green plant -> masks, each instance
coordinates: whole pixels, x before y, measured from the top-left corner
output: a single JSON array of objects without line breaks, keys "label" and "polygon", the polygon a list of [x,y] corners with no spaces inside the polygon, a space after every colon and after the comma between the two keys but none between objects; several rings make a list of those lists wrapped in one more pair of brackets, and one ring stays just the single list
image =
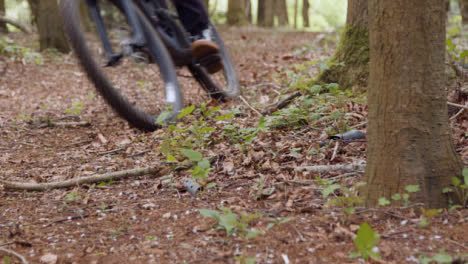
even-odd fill
[{"label": "green plant", "polygon": [[11,262],[11,258],[9,256],[5,256],[4,259],[4,264],[10,264]]},{"label": "green plant", "polygon": [[427,264],[436,262],[437,263],[453,263],[453,257],[447,254],[439,253],[440,254],[436,254],[432,257],[427,257],[423,255],[420,255],[418,259],[420,264]]},{"label": "green plant", "polygon": [[364,198],[358,195],[358,189],[366,184],[363,182],[359,182],[354,185],[354,188],[350,188],[343,186],[339,184],[335,184],[329,181],[325,181],[321,183],[325,185],[325,187],[322,191],[322,196],[324,199],[328,198],[331,194],[335,194],[335,191],[340,190],[341,195],[336,195],[326,203],[329,204],[338,206],[342,208],[346,218],[347,219],[349,215],[355,213],[355,207],[363,202]]},{"label": "green plant", "polygon": [[[405,187],[405,191],[403,194],[397,193],[396,193],[391,196],[391,200],[396,201],[402,201],[404,202],[404,206],[408,206],[410,204],[410,200],[409,200],[411,192],[412,193],[419,192],[420,190],[420,186],[418,185],[408,185]],[[380,206],[384,206],[391,205],[391,201],[384,197],[380,197],[378,201],[378,205]]]},{"label": "green plant", "polygon": [[262,215],[257,213],[253,214],[249,214],[245,212],[242,212],[238,215],[234,213],[228,208],[223,207],[220,212],[215,210],[203,209],[199,210],[202,216],[216,219],[218,223],[217,229],[225,230],[228,236],[234,233],[239,235],[247,239],[251,239],[256,237],[260,234],[264,234],[264,231],[259,229],[249,228],[249,223],[253,220],[261,217]]},{"label": "green plant", "polygon": [[34,52],[27,48],[16,44],[14,41],[7,37],[0,37],[0,55],[5,55],[9,56],[12,60],[22,61],[23,63],[32,61],[36,63],[38,65],[42,64],[43,60],[42,56],[38,53]]},{"label": "green plant", "polygon": [[83,103],[77,101],[73,103],[71,107],[66,109],[66,113],[69,114],[73,115],[77,115],[81,114],[81,112],[83,108]]},{"label": "green plant", "polygon": [[240,255],[235,257],[236,261],[237,261],[242,264],[255,264],[256,262],[256,258],[250,258],[243,255]]},{"label": "green plant", "polygon": [[458,199],[461,203],[461,207],[465,208],[468,204],[468,168],[464,168],[462,171],[463,182],[457,177],[452,177],[452,187],[447,187],[443,189],[443,193],[450,193],[454,192]]},{"label": "green plant", "polygon": [[354,258],[361,257],[366,261],[369,257],[375,259],[379,259],[381,258],[378,252],[377,245],[380,239],[380,235],[373,230],[368,223],[365,222],[361,224],[356,237],[354,240],[354,243],[358,251],[350,253],[349,257]]},{"label": "green plant", "polygon": [[202,153],[199,152],[194,150],[188,149],[182,149],[181,152],[183,154],[191,161],[196,163],[196,165],[192,167],[193,168],[187,171],[191,173],[192,173],[195,179],[199,179],[206,180],[209,172],[211,171],[211,167],[210,162],[208,159],[203,159]]}]

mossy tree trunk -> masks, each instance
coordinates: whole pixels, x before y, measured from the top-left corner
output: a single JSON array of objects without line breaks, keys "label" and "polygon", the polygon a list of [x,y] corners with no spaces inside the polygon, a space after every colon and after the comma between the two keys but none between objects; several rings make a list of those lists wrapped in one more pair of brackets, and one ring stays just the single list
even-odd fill
[{"label": "mossy tree trunk", "polygon": [[344,32],[341,37],[341,40],[334,55],[328,64],[328,68],[319,74],[317,81],[319,83],[338,83],[342,90],[350,89],[357,90],[366,89],[369,72],[369,41],[368,18],[368,7],[367,0],[348,0],[348,5],[346,27]]},{"label": "mossy tree trunk", "polygon": [[[2,15],[6,15],[5,0],[0,0],[0,16]],[[2,22],[0,22],[0,33],[8,33],[8,29],[7,28],[6,23]]]},{"label": "mossy tree trunk", "polygon": [[63,22],[60,16],[57,0],[39,0],[37,11],[37,25],[39,33],[40,43],[40,50],[42,51],[49,48],[54,48],[61,52],[66,53],[70,51],[70,47],[63,28]]},{"label": "mossy tree trunk", "polygon": [[247,20],[245,8],[245,2],[242,0],[229,0],[228,4],[227,23],[230,25],[243,25],[247,24]]},{"label": "mossy tree trunk", "polygon": [[455,150],[451,135],[447,111],[446,94],[443,88],[445,79],[444,69],[445,47],[445,1],[435,0],[395,0],[389,1],[369,0],[370,28],[370,75],[368,93],[369,112],[367,133],[368,145],[365,177],[367,184],[364,194],[367,206],[377,206],[379,198],[384,197],[390,200],[393,194],[404,194],[406,185],[418,185],[421,190],[410,195],[410,201],[414,203],[420,202],[429,208],[441,208],[449,206],[447,196],[442,193],[443,188],[450,186],[452,177],[461,176],[462,164]]}]

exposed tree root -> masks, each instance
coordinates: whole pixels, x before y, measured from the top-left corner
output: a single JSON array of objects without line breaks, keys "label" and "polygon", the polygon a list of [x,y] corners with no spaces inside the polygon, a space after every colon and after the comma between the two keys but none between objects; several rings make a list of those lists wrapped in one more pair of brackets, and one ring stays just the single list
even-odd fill
[{"label": "exposed tree root", "polygon": [[165,174],[168,169],[162,169],[154,166],[152,167],[140,168],[108,173],[100,175],[96,175],[85,177],[81,177],[64,181],[55,182],[49,183],[30,183],[12,182],[1,180],[0,179],[0,183],[4,184],[4,188],[9,189],[17,190],[36,191],[46,191],[52,189],[67,188],[83,184],[97,183],[107,181],[127,178],[153,174],[159,177]]},{"label": "exposed tree root", "polygon": [[25,33],[30,34],[32,31],[25,25],[19,22],[6,17],[1,13],[0,14],[0,22],[2,22],[10,24],[15,27],[19,29]]}]

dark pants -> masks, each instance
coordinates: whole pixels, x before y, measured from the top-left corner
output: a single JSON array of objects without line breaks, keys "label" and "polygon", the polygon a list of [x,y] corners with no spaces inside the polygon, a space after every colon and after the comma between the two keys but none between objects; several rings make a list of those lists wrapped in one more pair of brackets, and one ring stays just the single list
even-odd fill
[{"label": "dark pants", "polygon": [[209,22],[208,13],[202,1],[200,0],[172,0],[176,8],[180,18],[185,28],[190,34],[194,36],[196,35],[200,35],[204,29],[208,28]]}]

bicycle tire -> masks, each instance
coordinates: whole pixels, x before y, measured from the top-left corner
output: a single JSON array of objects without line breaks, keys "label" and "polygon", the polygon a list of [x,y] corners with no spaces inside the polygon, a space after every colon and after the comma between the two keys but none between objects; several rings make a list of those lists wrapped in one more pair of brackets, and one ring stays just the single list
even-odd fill
[{"label": "bicycle tire", "polygon": [[[63,0],[61,3],[61,8],[64,19],[65,29],[71,41],[74,50],[82,66],[88,77],[94,84],[98,92],[118,115],[129,122],[132,126],[144,131],[153,131],[162,127],[157,121],[158,117],[140,109],[121,94],[113,85],[96,61],[89,49],[81,27],[81,21],[79,9],[79,1],[73,0]],[[172,112],[166,119],[167,122],[175,121],[179,112],[183,106],[183,98],[179,86],[176,73],[175,68],[166,48],[151,25],[151,24],[138,6],[134,5],[144,33],[149,51],[155,60],[164,81],[165,95],[167,106]]]},{"label": "bicycle tire", "polygon": [[240,95],[240,85],[234,65],[227,49],[220,35],[212,23],[210,23],[211,29],[214,36],[214,42],[219,46],[220,50],[220,55],[222,60],[223,66],[223,72],[226,83],[224,88],[213,80],[213,75],[209,74],[204,68],[199,65],[195,63],[187,66],[194,77],[205,90],[209,93],[212,98],[223,101],[226,96],[232,99],[237,99]]}]

